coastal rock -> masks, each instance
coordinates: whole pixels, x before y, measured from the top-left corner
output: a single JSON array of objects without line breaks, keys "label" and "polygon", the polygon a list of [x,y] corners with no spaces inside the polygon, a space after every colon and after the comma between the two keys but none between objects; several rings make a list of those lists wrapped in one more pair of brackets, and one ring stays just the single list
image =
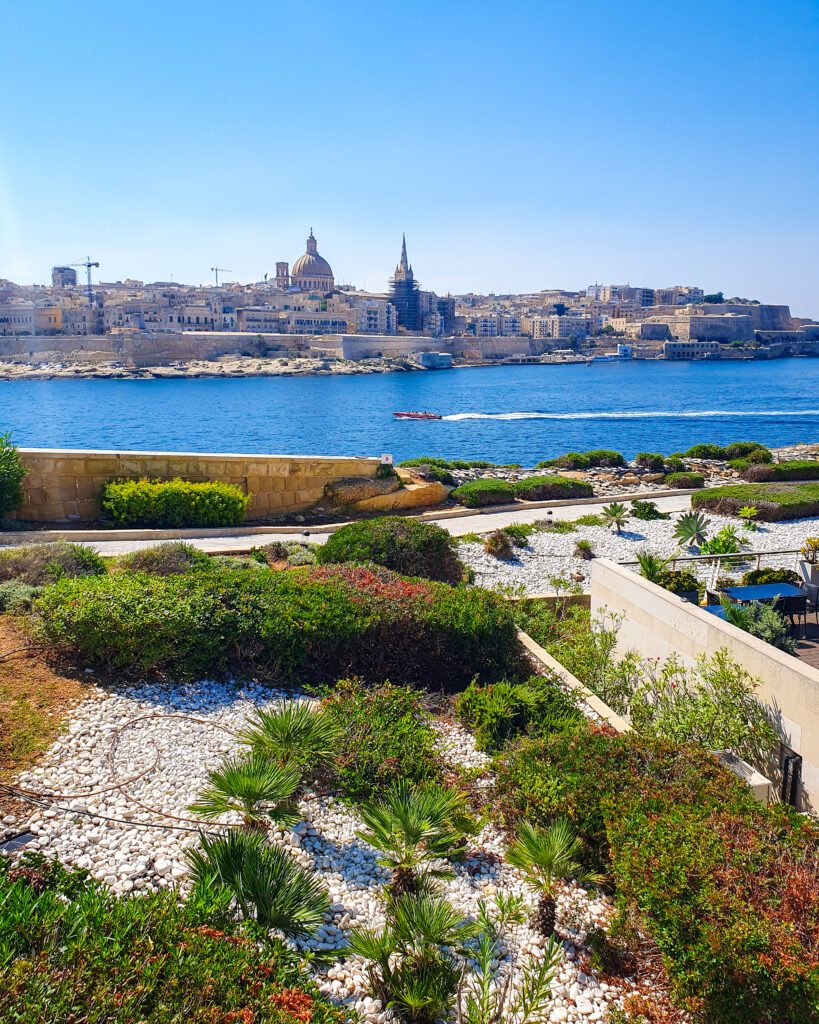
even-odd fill
[{"label": "coastal rock", "polygon": [[328,503],[337,507],[344,507],[356,505],[365,500],[380,496],[387,495],[399,490],[400,483],[397,477],[391,476],[386,478],[364,477],[347,477],[333,481],[324,487],[324,500]]}]

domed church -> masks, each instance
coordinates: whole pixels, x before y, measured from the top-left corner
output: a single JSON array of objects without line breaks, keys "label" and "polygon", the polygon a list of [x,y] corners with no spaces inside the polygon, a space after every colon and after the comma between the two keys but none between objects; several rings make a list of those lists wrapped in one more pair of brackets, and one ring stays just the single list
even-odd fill
[{"label": "domed church", "polygon": [[306,252],[296,260],[292,267],[290,278],[291,286],[300,291],[314,291],[329,292],[334,289],[334,279],[333,272],[328,262],[317,252],[317,243],[311,228],[309,237],[306,242]]}]

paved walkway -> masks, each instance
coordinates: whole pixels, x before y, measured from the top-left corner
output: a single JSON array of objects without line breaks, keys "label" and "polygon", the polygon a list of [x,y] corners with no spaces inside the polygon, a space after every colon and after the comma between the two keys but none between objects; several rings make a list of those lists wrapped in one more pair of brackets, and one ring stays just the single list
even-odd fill
[{"label": "paved walkway", "polygon": [[[429,518],[424,521],[436,523],[456,537],[471,533],[486,533],[514,523],[529,523],[549,518],[557,520],[575,519],[581,516],[600,512],[610,499],[591,504],[566,505],[549,508],[534,508],[466,515],[455,517]],[[186,542],[206,552],[228,554],[232,552],[246,552],[252,547],[271,543],[278,540],[287,542],[302,539],[321,544],[327,540],[330,531],[319,529],[307,529],[304,534],[270,532],[237,536],[212,536],[200,538],[186,538]],[[117,555],[152,546],[163,541],[145,539],[137,540],[88,541],[102,555]],[[680,511],[690,506],[690,495],[655,498],[657,507],[667,512]]]}]

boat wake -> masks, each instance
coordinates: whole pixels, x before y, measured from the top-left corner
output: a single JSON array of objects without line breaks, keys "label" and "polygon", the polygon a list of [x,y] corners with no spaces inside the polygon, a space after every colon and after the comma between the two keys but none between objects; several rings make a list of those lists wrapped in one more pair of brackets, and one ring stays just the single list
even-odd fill
[{"label": "boat wake", "polygon": [[819,409],[809,410],[736,410],[640,411],[596,411],[563,413],[553,412],[522,412],[490,413],[468,412],[442,416],[443,421],[484,420],[524,420],[535,419],[558,420],[631,420],[654,419],[745,418],[794,418],[819,416]]}]

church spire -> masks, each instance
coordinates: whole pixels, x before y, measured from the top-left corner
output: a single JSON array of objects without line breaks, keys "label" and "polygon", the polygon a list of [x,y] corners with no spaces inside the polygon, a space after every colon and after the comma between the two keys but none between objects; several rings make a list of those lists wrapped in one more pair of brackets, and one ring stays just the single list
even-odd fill
[{"label": "church spire", "polygon": [[408,261],[405,234],[402,234],[402,245],[400,261],[396,268],[395,275],[398,277],[412,277],[412,268]]}]

